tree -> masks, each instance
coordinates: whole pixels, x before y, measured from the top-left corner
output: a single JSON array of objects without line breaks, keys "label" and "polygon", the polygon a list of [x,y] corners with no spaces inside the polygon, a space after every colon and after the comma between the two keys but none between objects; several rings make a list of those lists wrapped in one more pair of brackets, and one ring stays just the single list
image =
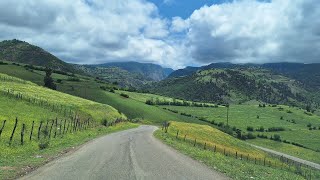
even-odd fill
[{"label": "tree", "polygon": [[55,85],[54,81],[51,76],[53,71],[52,69],[48,68],[45,69],[46,74],[44,78],[44,86],[51,89],[56,90],[56,83]]}]

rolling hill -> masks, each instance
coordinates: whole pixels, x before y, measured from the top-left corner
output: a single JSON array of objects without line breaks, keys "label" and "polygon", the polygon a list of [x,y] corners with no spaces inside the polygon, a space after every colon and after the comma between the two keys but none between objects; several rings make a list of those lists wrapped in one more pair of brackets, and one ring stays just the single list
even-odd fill
[{"label": "rolling hill", "polygon": [[25,64],[37,66],[48,67],[52,68],[52,69],[66,72],[75,73],[79,73],[80,71],[75,68],[72,64],[69,64],[61,60],[43,49],[39,47],[33,45],[26,42],[14,39],[15,40],[7,40],[0,42],[0,60]]},{"label": "rolling hill", "polygon": [[246,67],[239,68],[223,69],[214,69],[200,70],[190,75],[183,76],[165,79],[148,87],[151,92],[172,97],[195,101],[215,102],[224,103],[243,103],[247,101],[254,100],[261,101],[267,103],[297,105],[302,105],[308,103],[310,99],[309,92],[303,88],[303,84],[297,80],[291,79],[282,75],[276,74],[269,70],[253,67],[248,68]]}]

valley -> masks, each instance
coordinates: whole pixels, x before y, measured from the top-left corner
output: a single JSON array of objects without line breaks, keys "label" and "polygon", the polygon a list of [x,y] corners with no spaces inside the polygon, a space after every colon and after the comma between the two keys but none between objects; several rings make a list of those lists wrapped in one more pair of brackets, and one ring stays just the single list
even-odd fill
[{"label": "valley", "polygon": [[[62,71],[60,67],[53,71],[51,77],[56,87],[56,91],[43,87],[46,73],[45,66],[40,66],[33,64],[13,62],[1,58],[0,69],[0,108],[0,124],[7,120],[0,138],[1,157],[0,162],[0,178],[11,179],[33,170],[51,160],[94,138],[113,132],[134,128],[145,124],[157,126],[161,129],[164,124],[170,123],[167,134],[158,129],[153,135],[166,144],[222,173],[234,179],[245,179],[253,177],[260,179],[306,179],[310,178],[315,179],[320,177],[319,171],[311,167],[289,160],[282,159],[251,146],[256,145],[320,164],[320,116],[317,98],[311,98],[318,95],[298,79],[266,69],[254,67],[239,67],[231,65],[197,71],[188,75],[163,77],[153,79],[137,71],[133,72],[113,65],[97,66],[82,68],[77,65],[71,65],[76,71]],[[18,120],[16,132],[9,145],[11,133],[14,127],[16,117]],[[20,138],[22,131],[25,135],[23,145]],[[143,82],[135,83],[140,77]],[[30,141],[27,137],[33,131]],[[246,155],[249,161],[242,161]],[[121,85],[121,81],[127,81]],[[55,131],[49,131],[50,127]],[[70,125],[73,129],[67,129]],[[42,145],[46,146],[41,150]]]}]

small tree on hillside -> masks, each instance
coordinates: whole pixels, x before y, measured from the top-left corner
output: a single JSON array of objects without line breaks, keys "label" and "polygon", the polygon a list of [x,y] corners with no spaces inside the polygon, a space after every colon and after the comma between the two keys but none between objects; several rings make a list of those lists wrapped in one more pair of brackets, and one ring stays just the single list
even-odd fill
[{"label": "small tree on hillside", "polygon": [[55,85],[54,81],[51,76],[53,71],[52,69],[48,68],[45,69],[46,74],[44,78],[44,86],[51,89],[56,90],[56,83]]}]

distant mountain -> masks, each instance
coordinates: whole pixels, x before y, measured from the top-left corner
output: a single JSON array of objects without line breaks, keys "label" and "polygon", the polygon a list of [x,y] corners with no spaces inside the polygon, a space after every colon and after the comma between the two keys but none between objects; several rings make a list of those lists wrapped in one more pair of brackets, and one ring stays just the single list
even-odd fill
[{"label": "distant mountain", "polygon": [[[297,105],[302,106],[310,102],[314,93],[305,89],[303,84],[299,81],[260,67],[240,65],[234,65],[228,64],[228,68],[209,68],[207,65],[206,69],[199,70],[191,74],[177,77],[172,77],[151,85],[148,88],[151,92],[177,98],[195,101],[201,101],[217,103],[242,103],[252,100],[256,100],[268,103],[277,104]],[[217,65],[213,65],[210,67],[217,67]],[[220,67],[223,65],[219,64],[218,66]]]},{"label": "distant mountain", "polygon": [[159,65],[154,64],[150,63],[129,62],[128,62],[113,62],[109,63],[95,65],[93,65],[91,66],[98,67],[106,67],[108,68],[113,67],[117,67],[132,73],[137,73],[141,74],[147,78],[149,78],[155,81],[159,81],[164,79],[170,75],[174,70],[170,68],[164,68]]},{"label": "distant mountain", "polygon": [[7,40],[0,42],[0,60],[4,61],[8,61],[32,65],[45,67],[49,67],[53,69],[72,73],[78,72],[78,70],[76,70],[72,64],[69,64],[63,61],[46,51],[39,47],[30,44],[26,42],[14,39],[15,40]]}]

